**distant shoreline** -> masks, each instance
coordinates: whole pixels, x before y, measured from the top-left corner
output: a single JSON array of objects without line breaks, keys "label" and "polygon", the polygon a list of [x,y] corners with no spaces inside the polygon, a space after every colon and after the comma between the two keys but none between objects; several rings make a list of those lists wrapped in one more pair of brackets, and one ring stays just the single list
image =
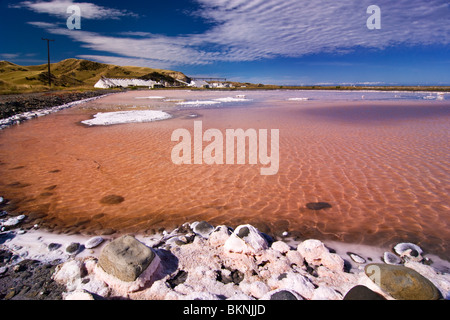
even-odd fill
[{"label": "distant shoreline", "polygon": [[[177,90],[208,91],[232,91],[279,90],[299,90],[312,91],[316,90],[325,91],[369,91],[392,92],[396,91],[401,92],[450,92],[450,86],[341,86],[337,85],[333,86],[316,86],[312,85],[308,86],[267,85],[259,85],[251,84],[247,86],[245,84],[241,84],[241,86],[236,86],[232,88],[209,88],[179,87],[171,87],[150,89],[146,87],[130,89],[131,88],[112,88],[107,91],[129,91],[133,90],[137,91],[146,90],[156,91]],[[93,88],[89,90],[85,88],[71,88],[69,89],[56,89],[44,91],[38,91],[32,92],[28,91],[24,92],[10,92],[0,91],[0,102],[5,97],[31,95],[69,93],[81,93],[101,91],[105,91],[105,89],[97,89]]]}]

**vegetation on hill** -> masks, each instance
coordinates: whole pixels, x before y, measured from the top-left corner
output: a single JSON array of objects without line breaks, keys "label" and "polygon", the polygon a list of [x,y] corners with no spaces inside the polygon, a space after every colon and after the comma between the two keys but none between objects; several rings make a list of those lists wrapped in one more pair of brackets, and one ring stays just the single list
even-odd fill
[{"label": "vegetation on hill", "polygon": [[[175,71],[142,67],[126,66],[119,66],[78,59],[67,59],[53,64],[51,64],[52,90],[92,90],[94,85],[101,77],[114,78],[130,78],[153,77],[173,82],[177,79],[186,81],[187,77],[183,73]],[[49,90],[48,83],[48,73],[47,64],[32,66],[22,66],[6,61],[0,61],[0,93],[5,94],[28,92],[39,92]]]}]

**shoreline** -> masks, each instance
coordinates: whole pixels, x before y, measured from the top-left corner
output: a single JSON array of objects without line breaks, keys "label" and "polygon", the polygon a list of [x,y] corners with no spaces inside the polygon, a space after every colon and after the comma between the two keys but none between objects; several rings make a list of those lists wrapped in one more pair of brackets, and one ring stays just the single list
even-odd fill
[{"label": "shoreline", "polygon": [[[436,285],[444,299],[450,299],[450,262],[427,252],[422,253],[423,260],[419,262],[406,256],[398,257],[393,249],[367,245],[312,239],[294,240],[287,235],[283,239],[273,238],[254,229],[267,240],[267,245],[261,250],[256,249],[255,242],[249,241],[243,253],[226,243],[240,227],[253,229],[252,225],[241,225],[231,234],[231,228],[224,226],[213,226],[204,221],[184,224],[176,229],[148,235],[130,234],[137,240],[152,250],[161,261],[160,265],[149,274],[130,282],[126,282],[99,271],[98,262],[104,248],[113,241],[125,235],[119,234],[105,236],[69,235],[57,234],[41,229],[36,225],[28,230],[20,229],[20,223],[0,235],[0,251],[3,257],[8,250],[13,254],[8,262],[0,261],[0,299],[107,299],[190,300],[266,300],[269,294],[275,294],[283,288],[296,295],[298,299],[315,300],[342,300],[353,287],[362,285],[388,300],[395,299],[374,284],[365,273],[365,267],[370,264],[388,265],[382,256],[388,252],[400,259],[395,264],[416,270]],[[20,279],[23,273],[30,279],[30,266],[43,266],[52,272],[45,283],[58,287],[52,296],[41,294],[32,298],[24,280],[12,291],[4,286],[8,279]],[[320,243],[308,253],[300,249],[306,243]],[[294,280],[283,281],[284,274],[288,277],[302,277],[302,286]],[[224,281],[223,277],[231,271],[238,279]],[[73,253],[67,252],[75,243],[77,248]],[[314,261],[308,254],[315,256]],[[282,275],[274,279],[277,273]],[[191,278],[185,279],[185,273]],[[322,261],[315,265],[315,260]]]}]

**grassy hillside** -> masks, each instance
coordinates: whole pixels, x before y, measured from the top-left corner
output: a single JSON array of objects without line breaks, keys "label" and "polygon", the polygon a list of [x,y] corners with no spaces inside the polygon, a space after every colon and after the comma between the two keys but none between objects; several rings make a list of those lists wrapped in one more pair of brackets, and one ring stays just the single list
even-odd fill
[{"label": "grassy hillside", "polygon": [[[87,60],[70,59],[51,64],[52,84],[52,90],[66,89],[87,90],[92,90],[94,85],[102,76],[112,78],[149,78],[156,77],[162,79],[169,79],[173,78],[186,81],[187,77],[183,73],[174,71],[141,67],[127,66],[119,66],[100,63]],[[32,66],[22,66],[6,61],[0,61],[0,94],[28,92],[38,92],[48,90],[48,81],[47,64]]]}]

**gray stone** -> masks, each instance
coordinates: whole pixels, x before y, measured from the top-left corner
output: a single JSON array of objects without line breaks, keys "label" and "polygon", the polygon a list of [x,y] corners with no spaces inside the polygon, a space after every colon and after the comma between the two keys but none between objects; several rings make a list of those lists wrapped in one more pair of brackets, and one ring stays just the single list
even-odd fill
[{"label": "gray stone", "polygon": [[71,254],[75,253],[79,251],[81,246],[80,245],[79,243],[74,242],[72,243],[66,247],[66,252],[70,254]]},{"label": "gray stone", "polygon": [[107,273],[123,281],[130,282],[136,280],[142,272],[144,272],[156,256],[152,249],[137,240],[133,236],[127,235],[116,239],[105,246],[102,251],[99,258],[99,266]]},{"label": "gray stone", "polygon": [[383,296],[373,291],[366,287],[361,285],[358,285],[354,287],[345,295],[344,300],[386,300]]},{"label": "gray stone", "polygon": [[387,264],[394,265],[398,265],[402,263],[402,261],[399,257],[394,254],[390,252],[385,252],[383,256],[383,261]]},{"label": "gray stone", "polygon": [[208,238],[210,234],[214,231],[214,227],[212,225],[205,221],[200,221],[202,222],[197,222],[192,224],[192,228],[194,232],[195,233],[202,236],[203,237]]},{"label": "gray stone", "polygon": [[297,298],[294,294],[287,290],[282,290],[274,293],[270,296],[270,300],[298,300]]},{"label": "gray stone", "polygon": [[365,272],[368,277],[385,292],[397,300],[438,300],[441,296],[439,291],[432,282],[414,270],[403,266],[390,265],[386,264],[370,264],[365,267]]},{"label": "gray stone", "polygon": [[85,248],[90,249],[94,248],[101,244],[104,240],[101,236],[95,236],[86,241],[85,246]]},{"label": "gray stone", "polygon": [[420,256],[423,252],[423,250],[418,246],[412,243],[399,243],[394,247],[394,251],[400,256],[401,256],[405,253],[404,252],[410,249],[416,251]]},{"label": "gray stone", "polygon": [[49,251],[54,251],[60,248],[61,246],[61,244],[57,243],[50,243],[47,248],[48,248]]}]

